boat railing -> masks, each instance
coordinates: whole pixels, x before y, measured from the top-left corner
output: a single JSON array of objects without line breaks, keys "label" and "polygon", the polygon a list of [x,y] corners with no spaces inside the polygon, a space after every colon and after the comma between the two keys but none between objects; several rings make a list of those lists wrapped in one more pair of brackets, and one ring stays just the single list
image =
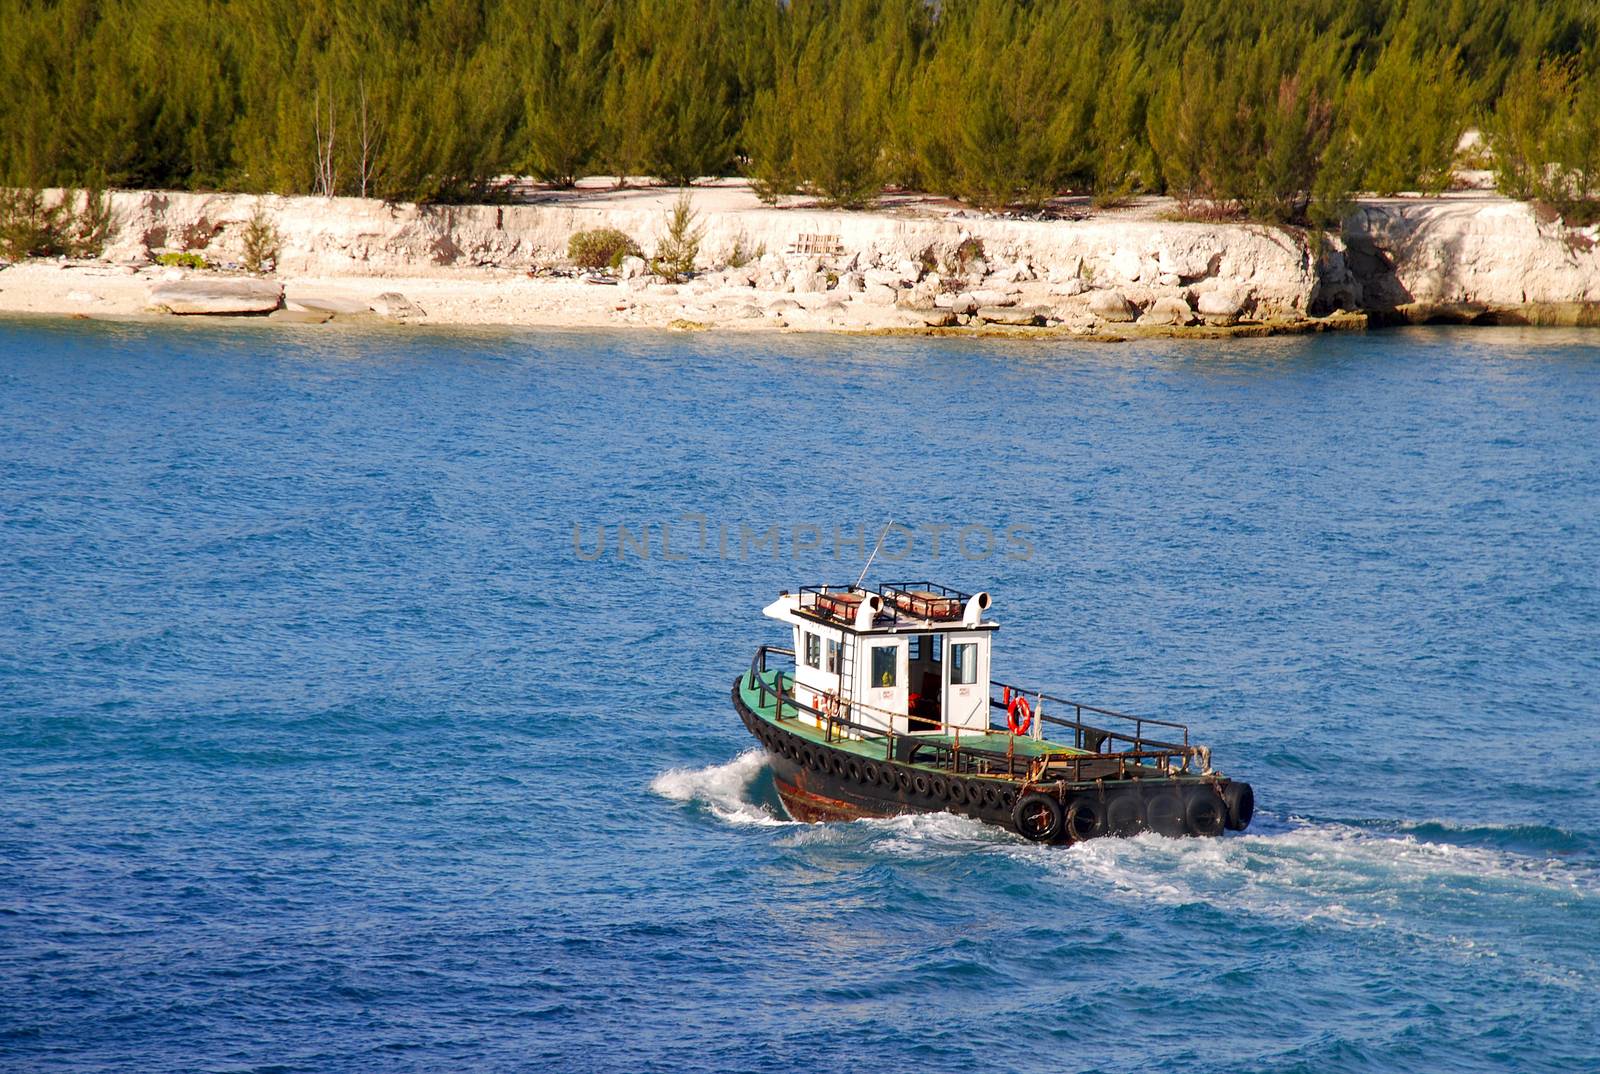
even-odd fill
[{"label": "boat railing", "polygon": [[[1028,701],[1033,717],[1040,722],[1073,730],[1075,747],[1101,753],[1105,744],[1123,742],[1134,748],[1152,748],[1185,751],[1190,749],[1188,726],[1182,723],[1128,714],[997,681],[991,683],[990,709],[1007,710],[1009,698],[1022,697]],[[1168,729],[1181,735],[1182,742],[1153,738],[1144,734],[1147,727]],[[1117,722],[1122,729],[1085,723],[1084,713]],[[1071,718],[1046,711],[1049,706],[1055,706],[1061,711],[1072,710]],[[1002,698],[993,697],[993,690],[1001,691]]]},{"label": "boat railing", "polygon": [[[1190,747],[1185,724],[1132,716],[1035,692],[1028,697],[1074,709],[1074,720],[1042,712],[1037,717],[1044,722],[1073,729],[1077,737],[1076,751],[1017,752],[1013,734],[1005,751],[960,744],[960,733],[971,729],[939,722],[937,731],[952,735],[953,742],[930,741],[921,734],[899,734],[892,729],[892,718],[903,716],[859,701],[831,699],[822,706],[809,705],[795,696],[793,674],[778,669],[770,684],[767,678],[769,653],[794,659],[794,650],[762,644],[753,656],[747,679],[748,688],[757,692],[760,706],[772,705],[777,721],[810,715],[829,743],[854,735],[865,741],[882,741],[886,759],[943,768],[955,773],[977,775],[1003,775],[1037,781],[1068,779],[1074,782],[1111,777],[1125,778],[1151,766],[1167,775],[1176,767],[1186,772],[1194,759],[1210,768],[1204,747]],[[1085,724],[1081,716],[1087,711],[1134,723],[1134,734]],[[1182,730],[1183,743],[1145,738],[1142,733],[1145,724]],[[850,716],[861,709],[884,717],[888,727],[860,723]],[[1125,749],[1108,750],[1107,745],[1125,743]],[[991,707],[1005,707],[991,697]],[[1015,693],[1016,688],[994,683]]]}]

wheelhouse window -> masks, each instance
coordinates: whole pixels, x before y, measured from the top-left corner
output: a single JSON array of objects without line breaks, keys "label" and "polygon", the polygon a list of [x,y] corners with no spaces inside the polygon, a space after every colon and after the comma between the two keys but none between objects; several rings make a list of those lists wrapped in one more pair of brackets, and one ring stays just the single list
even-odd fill
[{"label": "wheelhouse window", "polygon": [[837,674],[840,670],[840,642],[830,639],[826,643],[826,672]]},{"label": "wheelhouse window", "polygon": [[923,636],[919,635],[912,635],[909,640],[908,656],[911,661],[917,661],[922,659],[923,643]]},{"label": "wheelhouse window", "polygon": [[807,666],[815,669],[821,667],[821,637],[808,631],[805,635],[805,662]]},{"label": "wheelhouse window", "polygon": [[898,646],[874,646],[871,650],[871,682],[874,687],[892,688],[897,685]]},{"label": "wheelhouse window", "polygon": [[977,670],[977,643],[952,643],[950,647],[951,683],[963,685],[976,683]]}]

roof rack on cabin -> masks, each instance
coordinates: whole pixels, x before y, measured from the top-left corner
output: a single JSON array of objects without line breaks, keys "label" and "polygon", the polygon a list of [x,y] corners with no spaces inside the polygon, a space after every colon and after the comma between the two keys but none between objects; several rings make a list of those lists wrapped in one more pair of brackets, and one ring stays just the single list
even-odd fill
[{"label": "roof rack on cabin", "polygon": [[972,595],[928,581],[902,581],[880,585],[878,591],[890,608],[908,617],[936,622],[960,619]]},{"label": "roof rack on cabin", "polygon": [[851,585],[816,585],[800,587],[800,611],[809,611],[820,617],[834,619],[848,623],[854,622],[860,604],[867,594],[865,590]]}]

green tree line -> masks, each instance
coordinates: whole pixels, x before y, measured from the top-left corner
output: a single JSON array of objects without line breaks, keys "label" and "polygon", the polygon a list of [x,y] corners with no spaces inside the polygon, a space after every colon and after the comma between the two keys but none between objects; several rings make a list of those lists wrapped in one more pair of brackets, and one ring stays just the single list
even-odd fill
[{"label": "green tree line", "polygon": [[1448,183],[1464,130],[1483,129],[1505,191],[1579,213],[1600,196],[1600,88],[1596,5],[1583,0],[586,0],[0,0],[0,183],[10,186],[124,186],[372,196],[393,200],[447,201],[489,197],[508,174],[564,185],[585,174],[652,176],[682,184],[706,176],[746,174],[764,198],[801,191],[843,208],[871,204],[888,185],[949,195],[986,208],[1029,207],[1069,190],[1109,203],[1139,192],[1171,192],[1192,212],[1316,221],[1354,192],[1440,191]]}]

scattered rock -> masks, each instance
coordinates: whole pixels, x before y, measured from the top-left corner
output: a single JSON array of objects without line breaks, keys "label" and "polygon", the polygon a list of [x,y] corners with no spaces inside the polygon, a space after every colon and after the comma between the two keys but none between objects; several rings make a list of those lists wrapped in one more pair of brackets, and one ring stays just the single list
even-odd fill
[{"label": "scattered rock", "polygon": [[965,315],[975,312],[979,304],[975,296],[970,291],[953,295],[950,306],[951,310],[956,314]]},{"label": "scattered rock", "polygon": [[180,315],[244,315],[268,313],[282,305],[283,285],[276,280],[223,278],[170,281],[151,285],[149,292],[150,306]]},{"label": "scattered rock", "polygon": [[800,303],[792,299],[782,298],[767,303],[767,313],[772,314],[801,309],[803,308]]},{"label": "scattered rock", "polygon": [[81,303],[92,303],[100,301],[99,297],[89,292],[78,290],[73,290],[66,293],[66,300]]},{"label": "scattered rock", "polygon": [[381,316],[395,320],[404,321],[419,319],[425,317],[425,312],[398,292],[386,292],[376,297],[370,304],[371,310]]},{"label": "scattered rock", "polygon": [[873,285],[885,286],[897,289],[906,282],[907,277],[900,272],[884,269],[869,269],[863,275],[865,288],[869,289]]},{"label": "scattered rock", "polygon": [[1174,297],[1164,297],[1156,300],[1144,314],[1138,318],[1139,325],[1153,325],[1186,326],[1192,323],[1194,319],[1193,312],[1185,300]]},{"label": "scattered rock", "polygon": [[947,327],[955,325],[959,317],[949,309],[941,308],[932,309],[917,311],[917,315],[924,325],[931,327]]},{"label": "scattered rock", "polygon": [[1119,290],[1105,290],[1092,293],[1088,302],[1090,311],[1100,320],[1118,323],[1134,321],[1137,312]]},{"label": "scattered rock", "polygon": [[1052,294],[1065,297],[1069,297],[1083,293],[1088,289],[1088,285],[1081,277],[1073,276],[1051,282],[1049,289]]},{"label": "scattered rock", "polygon": [[847,272],[840,277],[837,286],[837,290],[848,293],[859,293],[865,289],[865,280],[862,274],[858,272]]},{"label": "scattered rock", "polygon": [[647,264],[643,258],[636,256],[626,256],[620,261],[619,274],[623,280],[630,279],[645,275],[648,270]]}]

